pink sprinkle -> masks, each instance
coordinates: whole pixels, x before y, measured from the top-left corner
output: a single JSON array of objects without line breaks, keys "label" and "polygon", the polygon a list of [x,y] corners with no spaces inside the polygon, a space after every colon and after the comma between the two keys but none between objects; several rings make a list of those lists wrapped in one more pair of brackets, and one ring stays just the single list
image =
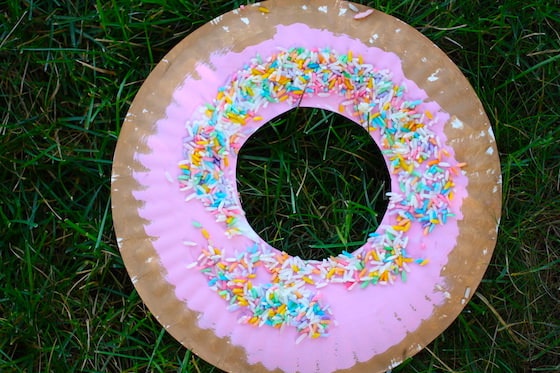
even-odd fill
[{"label": "pink sprinkle", "polygon": [[357,14],[354,17],[354,19],[358,20],[363,19],[369,16],[373,13],[374,10],[373,9],[369,9],[365,11]]}]

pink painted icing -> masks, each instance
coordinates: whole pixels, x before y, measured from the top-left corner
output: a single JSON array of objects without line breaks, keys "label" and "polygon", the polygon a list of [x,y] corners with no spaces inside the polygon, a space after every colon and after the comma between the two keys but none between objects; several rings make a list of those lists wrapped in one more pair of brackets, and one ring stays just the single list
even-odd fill
[{"label": "pink painted icing", "polygon": [[[429,257],[429,264],[410,273],[408,283],[397,282],[391,286],[373,286],[348,291],[342,286],[327,286],[320,289],[323,300],[329,304],[336,326],[329,328],[329,337],[303,340],[295,349],[294,342],[299,336],[294,328],[278,329],[239,324],[237,313],[226,311],[227,304],[207,286],[207,278],[198,271],[185,269],[198,258],[201,248],[207,246],[206,240],[192,223],[195,219],[207,230],[216,246],[227,248],[228,252],[242,251],[256,239],[261,239],[257,235],[225,237],[224,228],[196,199],[185,203],[185,195],[174,182],[181,174],[176,165],[183,157],[184,124],[195,116],[200,107],[213,100],[217,91],[232,73],[239,70],[255,55],[268,56],[276,52],[278,47],[287,48],[298,46],[309,49],[327,47],[340,51],[351,50],[379,68],[391,70],[394,83],[406,85],[408,95],[416,99],[427,100],[427,95],[403,74],[400,60],[396,55],[365,45],[360,41],[321,30],[312,29],[302,23],[278,27],[274,37],[257,45],[247,47],[243,52],[217,51],[208,62],[198,64],[196,71],[200,80],[187,75],[182,85],[176,90],[163,118],[156,123],[156,134],[145,139],[152,153],[139,156],[139,160],[149,171],[133,175],[145,189],[135,192],[135,197],[145,203],[139,214],[147,220],[146,233],[154,238],[153,244],[170,283],[175,286],[177,298],[185,301],[189,308],[200,313],[199,326],[213,330],[218,337],[229,337],[232,344],[245,348],[249,364],[261,363],[270,370],[278,368],[284,371],[313,371],[328,372],[352,367],[356,362],[366,361],[403,340],[408,333],[415,331],[423,320],[430,318],[435,308],[445,301],[445,279],[440,274],[455,244],[458,231],[456,220],[462,218],[460,211],[461,201],[466,195],[466,177],[460,175],[455,178],[455,197],[450,204],[457,217],[425,237],[418,227],[413,226],[409,232],[408,254],[413,257]],[[247,136],[269,120],[293,107],[287,103],[277,103],[258,111],[263,121],[242,127]],[[301,106],[316,107],[338,112],[340,97],[315,97],[303,98]],[[436,117],[433,129],[442,143],[446,143],[443,128],[450,117],[435,103],[425,103]],[[235,158],[233,154],[227,177],[235,178]],[[395,223],[386,215],[380,225],[390,225]],[[393,178],[392,191],[399,187]],[[184,241],[193,243],[197,246],[184,245]],[[305,34],[306,38],[297,37]]]}]

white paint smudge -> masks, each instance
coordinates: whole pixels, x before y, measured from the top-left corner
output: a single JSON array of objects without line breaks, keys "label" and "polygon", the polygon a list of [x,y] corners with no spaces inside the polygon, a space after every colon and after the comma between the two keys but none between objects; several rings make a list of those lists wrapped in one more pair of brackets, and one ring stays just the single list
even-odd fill
[{"label": "white paint smudge", "polygon": [[461,121],[457,118],[456,118],[451,122],[452,128],[457,129],[463,129],[464,127],[463,122]]},{"label": "white paint smudge", "polygon": [[221,15],[217,17],[212,20],[211,21],[210,23],[214,25],[216,25],[222,21],[223,17],[223,15]]},{"label": "white paint smudge", "polygon": [[437,81],[439,78],[437,77],[438,73],[439,75],[440,69],[437,69],[427,80],[431,82]]}]

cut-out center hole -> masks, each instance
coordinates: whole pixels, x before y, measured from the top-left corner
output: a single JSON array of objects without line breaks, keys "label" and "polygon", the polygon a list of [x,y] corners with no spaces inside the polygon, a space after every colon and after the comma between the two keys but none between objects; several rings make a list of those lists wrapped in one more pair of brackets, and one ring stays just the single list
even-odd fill
[{"label": "cut-out center hole", "polygon": [[387,208],[388,200],[385,195],[390,189],[390,176],[381,152],[367,131],[352,121],[338,114],[323,109],[298,108],[285,113],[264,125],[251,136],[240,149],[237,165],[237,185],[243,207],[250,226],[270,245],[291,255],[307,259],[321,260],[345,251],[352,252],[366,242],[368,234],[375,231]]}]

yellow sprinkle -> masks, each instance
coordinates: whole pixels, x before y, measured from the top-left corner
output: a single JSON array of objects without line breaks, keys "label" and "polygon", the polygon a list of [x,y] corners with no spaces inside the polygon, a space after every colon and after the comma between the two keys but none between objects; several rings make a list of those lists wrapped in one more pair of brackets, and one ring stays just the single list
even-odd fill
[{"label": "yellow sprinkle", "polygon": [[263,120],[263,117],[259,116],[256,116],[254,117],[253,118],[254,121],[259,121]]},{"label": "yellow sprinkle", "polygon": [[306,276],[303,276],[302,278],[304,282],[309,283],[307,284],[312,284],[313,286],[314,282],[311,278],[310,278]]},{"label": "yellow sprinkle", "polygon": [[204,228],[201,229],[201,234],[202,234],[204,238],[208,240],[210,236],[209,232]]},{"label": "yellow sprinkle", "polygon": [[238,297],[238,305],[242,306],[246,306],[245,307],[249,305],[248,301],[244,298],[240,297],[239,299]]},{"label": "yellow sprinkle", "polygon": [[432,113],[428,110],[425,111],[426,118],[427,116],[429,120],[430,118],[430,120],[434,118],[433,117]]}]

